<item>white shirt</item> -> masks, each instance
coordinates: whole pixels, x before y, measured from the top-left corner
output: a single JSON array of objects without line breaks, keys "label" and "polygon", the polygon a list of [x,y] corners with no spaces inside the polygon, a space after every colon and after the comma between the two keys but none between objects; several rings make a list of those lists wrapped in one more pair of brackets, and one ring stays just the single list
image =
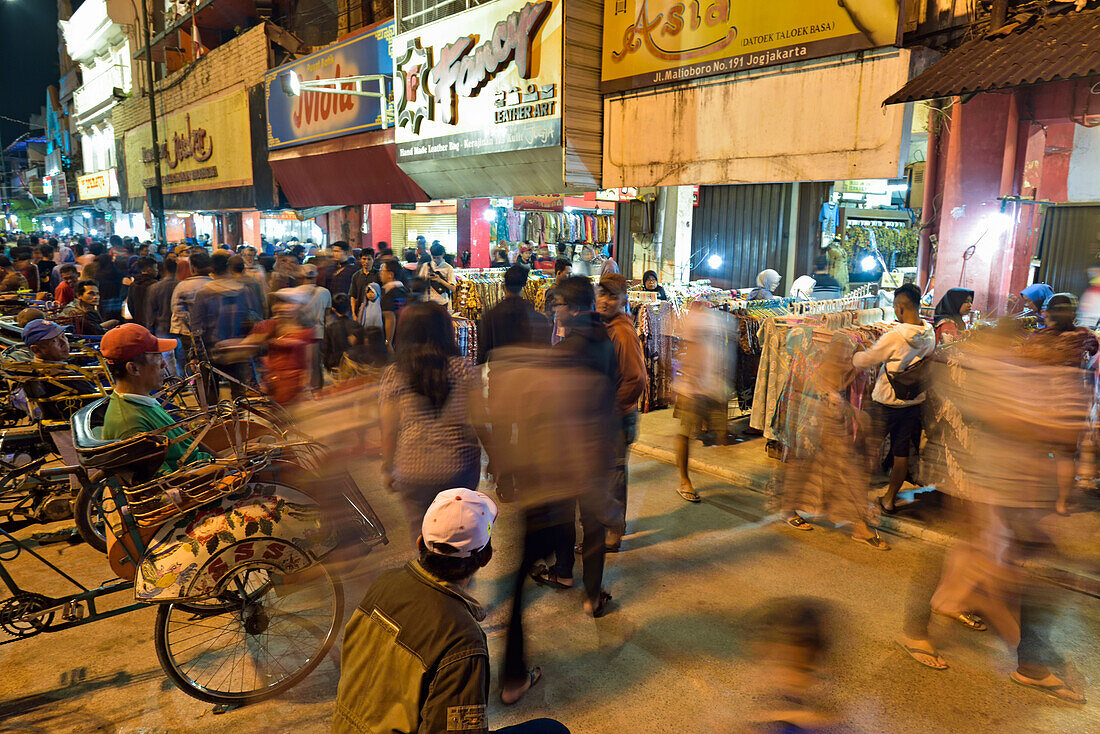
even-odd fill
[{"label": "white shirt", "polygon": [[862,368],[885,366],[878,376],[871,398],[879,404],[894,407],[902,407],[920,404],[926,399],[923,393],[913,400],[902,400],[898,399],[886,374],[887,370],[895,374],[905,370],[916,361],[926,357],[933,351],[935,344],[934,329],[924,321],[919,325],[900,323],[884,334],[867,350],[855,354],[852,361],[854,366]]},{"label": "white shirt", "polygon": [[[453,288],[456,284],[456,279],[453,267],[449,265],[446,261],[442,261],[440,265],[436,266],[433,261],[420,265],[417,271],[418,276],[430,281],[429,274],[433,272],[445,281]],[[451,292],[445,292],[441,293],[429,284],[428,297],[430,301],[449,307],[451,300]]]}]

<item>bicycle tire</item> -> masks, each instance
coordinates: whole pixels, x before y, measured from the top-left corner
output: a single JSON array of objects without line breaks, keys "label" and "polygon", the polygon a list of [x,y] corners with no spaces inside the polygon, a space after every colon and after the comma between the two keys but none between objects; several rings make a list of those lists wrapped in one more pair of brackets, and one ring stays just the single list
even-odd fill
[{"label": "bicycle tire", "polygon": [[[171,649],[170,631],[169,627],[173,611],[178,610],[186,614],[188,609],[195,610],[195,606],[185,603],[164,603],[159,606],[155,627],[154,641],[158,660],[167,677],[184,693],[199,700],[210,703],[240,706],[258,702],[283,693],[299,683],[311,673],[329,653],[342,627],[344,599],[342,581],[325,563],[319,563],[310,568],[319,570],[328,583],[332,593],[332,614],[323,638],[310,657],[295,669],[275,683],[251,690],[232,692],[217,690],[202,684],[185,674]],[[273,659],[288,660],[288,658],[267,655]],[[229,573],[236,573],[241,569],[235,569]],[[204,617],[203,622],[210,621]]]},{"label": "bicycle tire", "polygon": [[101,553],[107,554],[107,542],[105,521],[96,522],[91,516],[96,512],[95,507],[97,503],[92,501],[96,498],[97,489],[99,496],[99,504],[102,504],[102,494],[105,484],[101,482],[93,486],[82,486],[78,493],[73,505],[74,521],[78,532],[82,539],[91,547]]}]

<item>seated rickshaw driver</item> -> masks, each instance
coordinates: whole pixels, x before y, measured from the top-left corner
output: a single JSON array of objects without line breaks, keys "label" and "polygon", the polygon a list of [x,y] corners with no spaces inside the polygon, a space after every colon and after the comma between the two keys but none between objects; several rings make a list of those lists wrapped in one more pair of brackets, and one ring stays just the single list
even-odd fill
[{"label": "seated rickshaw driver", "polygon": [[[114,327],[103,336],[99,349],[115,382],[115,390],[109,397],[102,433],[104,440],[121,439],[171,426],[176,422],[151,395],[162,386],[165,367],[162,353],[174,350],[178,344],[176,340],[156,338],[144,327],[134,322]],[[160,473],[177,471],[181,459],[190,447],[192,441],[181,441],[170,446]],[[212,459],[209,454],[196,450],[188,458],[188,463]],[[185,432],[183,428],[176,428],[164,434],[169,438],[177,438]]]},{"label": "seated rickshaw driver", "polygon": [[[72,379],[63,373],[51,373],[64,386],[45,380],[28,381],[23,388],[29,397],[37,401],[42,411],[42,417],[48,420],[68,421],[75,409],[83,406],[77,404],[67,409],[59,403],[51,400],[65,394],[76,396],[86,396],[89,400],[97,394],[102,394],[101,389],[92,382],[82,379]],[[70,346],[62,326],[44,319],[36,319],[27,323],[22,330],[22,340],[33,356],[32,364],[65,366],[70,355]],[[79,377],[80,373],[73,371],[71,375]]]}]

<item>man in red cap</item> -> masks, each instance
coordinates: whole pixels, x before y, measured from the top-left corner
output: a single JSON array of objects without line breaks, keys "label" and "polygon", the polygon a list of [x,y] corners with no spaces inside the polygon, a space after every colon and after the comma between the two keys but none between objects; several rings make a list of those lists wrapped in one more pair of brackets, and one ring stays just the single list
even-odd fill
[{"label": "man in red cap", "polygon": [[[150,394],[162,387],[165,368],[162,353],[174,350],[177,345],[177,340],[156,338],[144,327],[135,323],[127,323],[112,329],[103,336],[100,349],[115,383],[115,391],[110,395],[102,433],[104,440],[122,439],[170,426],[176,422]],[[191,441],[182,441],[170,447],[160,471],[165,473],[177,470],[180,461],[190,447]],[[208,454],[197,451],[191,453],[188,463],[211,458]],[[184,434],[182,427],[165,433],[171,439]]]}]

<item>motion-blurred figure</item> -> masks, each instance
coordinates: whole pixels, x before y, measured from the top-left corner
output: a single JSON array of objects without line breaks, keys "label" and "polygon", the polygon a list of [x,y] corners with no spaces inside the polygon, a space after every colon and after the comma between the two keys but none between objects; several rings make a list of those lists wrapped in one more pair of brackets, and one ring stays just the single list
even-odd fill
[{"label": "motion-blurred figure", "polygon": [[771,601],[757,611],[752,637],[752,648],[764,687],[762,709],[752,717],[754,721],[763,730],[779,732],[808,732],[828,725],[831,718],[819,711],[812,701],[814,689],[821,680],[823,661],[830,647],[830,610],[819,600],[808,598],[785,598]]},{"label": "motion-blurred figure", "polygon": [[[1085,426],[1086,398],[1079,369],[1034,360],[1009,329],[1000,328],[976,335],[958,347],[957,361],[948,368],[954,377],[940,379],[946,401],[954,406],[968,432],[967,442],[948,455],[949,469],[953,461],[967,496],[969,538],[951,551],[944,579],[927,609],[942,609],[948,602],[983,614],[1009,644],[1016,643],[1018,666],[1011,675],[1012,681],[1069,702],[1084,702],[1084,695],[1067,677],[1062,660],[1046,639],[1056,607],[1053,588],[1023,570],[1022,563],[1046,555],[1057,568],[1056,550],[1040,521],[1053,510],[1059,493],[1055,457],[1072,453]],[[935,651],[927,633],[927,617],[911,612],[900,644],[917,662],[941,670],[948,665]],[[1018,611],[1018,627],[1004,610]],[[1041,385],[1043,399],[1035,400]]]},{"label": "motion-blurred figure", "polygon": [[[523,515],[523,546],[513,588],[513,602],[503,665],[501,701],[512,705],[539,679],[540,669],[527,669],[522,624],[523,587],[529,574],[539,583],[558,589],[574,588],[575,509],[579,504],[585,537],[582,561],[587,612],[601,615],[610,596],[603,591],[603,523],[612,513],[609,491],[614,448],[608,438],[619,429],[611,410],[611,388],[605,376],[577,363],[569,352],[547,346],[544,339],[495,349],[490,364],[487,402],[482,413],[489,428],[487,446],[491,469],[499,482],[515,489],[514,497]],[[553,555],[553,565],[538,564]]]},{"label": "motion-blurred figure", "polygon": [[[787,524],[799,530],[813,530],[812,526],[797,513],[798,509],[810,515],[826,515],[833,523],[851,523],[853,539],[876,550],[888,550],[890,546],[870,528],[875,519],[867,494],[869,479],[868,449],[871,425],[870,419],[849,402],[846,392],[857,374],[851,364],[856,345],[845,335],[837,334],[831,340],[818,361],[791,390],[785,443],[788,447],[790,458],[785,467],[780,500],[780,509]],[[812,329],[807,329],[807,339],[812,340]],[[798,332],[792,332],[791,338],[796,338]]]},{"label": "motion-blurred figure", "polygon": [[676,492],[688,502],[699,502],[700,498],[691,481],[688,470],[690,441],[696,434],[705,430],[713,432],[718,443],[725,443],[727,431],[727,401],[728,389],[723,356],[727,324],[724,313],[717,311],[706,301],[694,301],[685,318],[681,338],[685,345],[685,354],[678,373],[674,376],[675,414],[680,420],[680,434],[677,438],[677,463],[681,482]]}]

